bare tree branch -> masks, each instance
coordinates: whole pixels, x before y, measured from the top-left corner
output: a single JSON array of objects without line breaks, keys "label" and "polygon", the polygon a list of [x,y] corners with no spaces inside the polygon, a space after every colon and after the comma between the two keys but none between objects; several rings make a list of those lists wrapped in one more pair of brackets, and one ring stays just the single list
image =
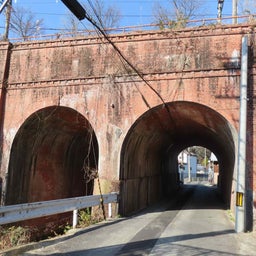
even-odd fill
[{"label": "bare tree branch", "polygon": [[240,8],[242,13],[245,14],[254,14],[256,11],[256,4],[255,0],[246,0],[242,1],[239,1],[239,8]]},{"label": "bare tree branch", "polygon": [[43,25],[43,19],[36,19],[33,13],[30,11],[21,7],[16,7],[12,9],[10,25],[10,30],[19,37],[23,38],[23,40],[27,40],[29,36],[35,36],[40,34],[42,25]]},{"label": "bare tree branch", "polygon": [[71,36],[74,37],[78,35],[81,26],[80,22],[73,14],[69,13],[68,13],[65,20],[64,21],[64,30],[69,33],[70,33]]},{"label": "bare tree branch", "polygon": [[[118,26],[121,16],[121,14],[119,10],[116,7],[112,6],[106,6],[102,0],[95,0],[93,1],[95,12],[96,10],[97,16],[103,28],[112,28]],[[91,15],[94,16],[95,14],[95,13]]]},{"label": "bare tree branch", "polygon": [[[121,14],[119,10],[114,6],[107,6],[103,0],[92,0],[94,1],[87,0],[87,2],[82,6],[85,8],[87,15],[88,16],[96,22],[100,28],[104,30],[107,28],[113,28],[118,26],[121,18]],[[65,29],[70,32],[71,32],[72,36],[76,36],[80,29],[81,31],[82,29],[82,25],[88,29],[89,30],[95,30],[94,25],[93,27],[91,23],[87,22],[80,23],[72,14],[66,17],[66,22]]]},{"label": "bare tree branch", "polygon": [[159,24],[160,28],[166,26],[164,25],[168,24],[168,27],[172,28],[177,27],[185,27],[188,20],[195,18],[199,9],[200,5],[200,0],[169,0],[170,5],[169,9],[164,6],[163,6],[157,2],[156,2],[153,10],[154,22]]}]

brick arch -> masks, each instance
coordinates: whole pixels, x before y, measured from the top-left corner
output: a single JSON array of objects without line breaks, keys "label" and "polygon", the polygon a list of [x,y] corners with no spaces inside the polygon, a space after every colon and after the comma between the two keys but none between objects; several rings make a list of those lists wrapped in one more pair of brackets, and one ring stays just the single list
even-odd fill
[{"label": "brick arch", "polygon": [[85,117],[76,111],[68,107],[52,106],[40,110],[30,115],[20,127],[14,139],[11,150],[9,165],[6,204],[13,204],[49,200],[80,196],[92,194],[93,190],[93,178],[89,182],[88,177],[97,169],[98,161],[98,143],[94,132],[90,124]]},{"label": "brick arch", "polygon": [[232,184],[234,172],[236,147],[235,149],[235,143],[236,131],[224,117],[214,110],[204,105],[197,103],[185,101],[176,101],[174,102],[166,103],[166,106],[160,105],[151,109],[138,118],[129,131],[122,146],[120,168],[120,189],[121,199],[120,208],[121,214],[127,214],[141,209],[155,202],[163,197],[168,197],[172,195],[172,192],[178,188],[178,176],[177,157],[180,151],[185,148],[190,146],[197,145],[203,146],[214,152],[220,161],[220,185],[223,197],[227,204],[230,205]]}]

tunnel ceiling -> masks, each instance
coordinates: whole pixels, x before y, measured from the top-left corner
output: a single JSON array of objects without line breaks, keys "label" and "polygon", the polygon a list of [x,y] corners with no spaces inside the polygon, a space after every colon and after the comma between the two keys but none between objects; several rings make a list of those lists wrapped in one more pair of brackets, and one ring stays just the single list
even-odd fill
[{"label": "tunnel ceiling", "polygon": [[84,132],[84,130],[89,128],[89,124],[82,115],[75,111],[64,107],[60,107],[56,106],[57,107],[52,107],[46,108],[34,114],[29,117],[21,128],[20,132],[25,132],[23,131],[31,132],[31,129],[38,129],[40,124],[41,128],[43,125],[47,130],[48,134],[52,132],[62,132],[71,133]]},{"label": "tunnel ceiling", "polygon": [[146,137],[151,146],[158,148],[168,147],[174,144],[178,151],[179,151],[189,146],[200,145],[210,149],[211,150],[216,153],[224,151],[228,147],[233,148],[234,146],[229,124],[222,116],[215,111],[205,106],[190,102],[173,102],[165,105],[167,106],[160,106],[150,110],[139,119],[137,121],[128,136],[131,139],[135,134],[135,137]]}]

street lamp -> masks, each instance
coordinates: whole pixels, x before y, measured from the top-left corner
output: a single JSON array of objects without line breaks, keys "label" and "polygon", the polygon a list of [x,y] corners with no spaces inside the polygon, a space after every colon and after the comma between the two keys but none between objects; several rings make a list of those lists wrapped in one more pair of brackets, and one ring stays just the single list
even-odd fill
[{"label": "street lamp", "polygon": [[5,32],[2,39],[7,40],[9,35],[9,31],[11,15],[12,4],[12,0],[2,0],[2,1],[0,0],[0,15],[5,7],[6,7],[6,17]]},{"label": "street lamp", "polygon": [[79,20],[83,20],[86,16],[86,12],[84,8],[82,6],[77,0],[61,0],[67,7]]}]

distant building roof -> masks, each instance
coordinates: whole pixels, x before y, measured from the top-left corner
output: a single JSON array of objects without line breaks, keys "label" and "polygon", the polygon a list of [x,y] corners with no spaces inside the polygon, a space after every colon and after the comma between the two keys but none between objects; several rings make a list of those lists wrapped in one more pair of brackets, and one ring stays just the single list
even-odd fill
[{"label": "distant building roof", "polygon": [[213,154],[215,153],[211,153],[210,157],[210,161],[213,162],[218,162],[218,161],[217,157]]}]

